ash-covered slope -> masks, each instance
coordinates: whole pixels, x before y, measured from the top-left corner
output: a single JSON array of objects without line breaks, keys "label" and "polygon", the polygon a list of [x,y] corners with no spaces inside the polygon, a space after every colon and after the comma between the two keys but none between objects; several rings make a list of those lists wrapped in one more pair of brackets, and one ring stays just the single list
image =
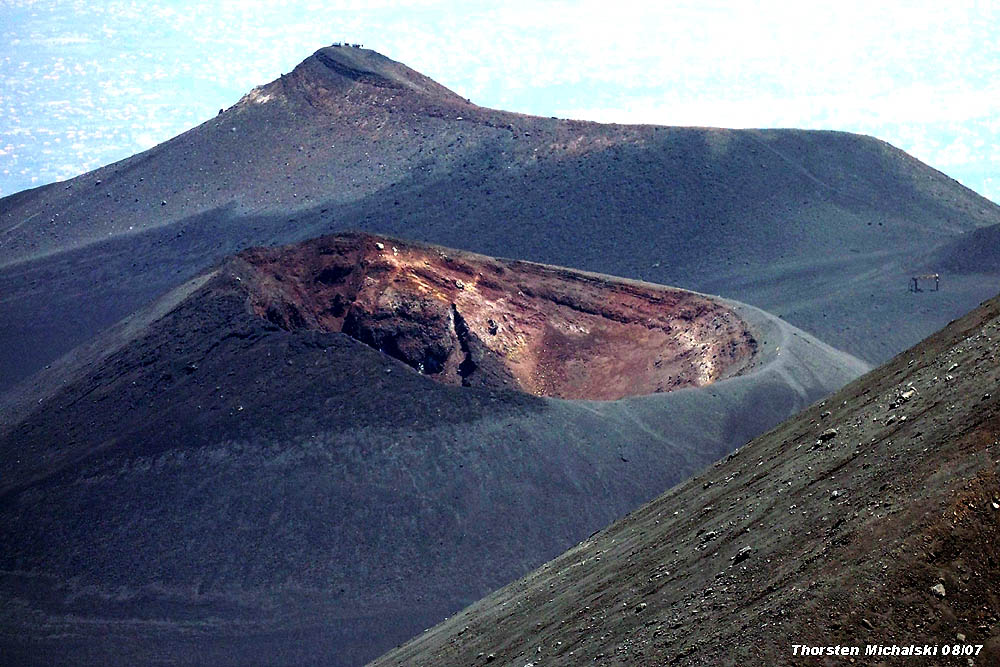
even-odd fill
[{"label": "ash-covered slope", "polygon": [[[519,581],[495,593],[373,663],[379,665],[475,665],[678,664],[814,665],[825,658],[794,656],[793,645],[857,647],[863,657],[867,646],[984,645],[957,658],[943,654],[915,659],[922,665],[992,665],[1000,663],[1000,482],[996,471],[1000,450],[1000,296],[790,420]],[[860,657],[858,664],[888,664],[884,658]],[[827,657],[828,665],[848,659]]]},{"label": "ash-covered slope", "polygon": [[611,125],[529,116],[477,107],[410,69],[369,50],[329,47],[316,52],[288,74],[251,92],[234,107],[158,147],[69,181],[0,199],[0,316],[11,325],[0,330],[0,387],[7,387],[164,292],[244,247],[296,241],[343,229],[357,229],[728,295],[776,313],[838,347],[872,360],[884,360],[989,296],[981,277],[946,279],[941,293],[914,298],[905,292],[914,259],[974,228],[1000,223],[1000,209],[942,174],[877,139],[843,133],[790,130],[734,130]]},{"label": "ash-covered slope", "polygon": [[[38,375],[2,413],[13,422],[0,433],[0,596],[4,601],[0,652],[17,664],[139,664],[170,660],[214,664],[290,663],[359,664],[515,578],[863,371],[864,365],[755,308],[673,289],[363,235],[345,235],[278,250],[250,250],[182,287]],[[598,343],[621,326],[687,332],[698,339],[647,360],[651,368],[702,369],[721,362],[720,349],[735,352],[727,369],[689,388],[610,401],[560,400],[504,387],[519,384],[518,362],[538,356],[485,342],[471,355],[478,365],[466,387],[450,374],[450,360],[435,370],[402,353],[456,334],[451,312],[466,313],[467,333],[489,339],[489,314],[499,315],[498,337],[563,328],[599,354],[562,358],[567,368],[615,363]],[[381,337],[366,338],[343,323],[350,319],[376,324]],[[442,322],[433,302],[450,302]],[[560,366],[541,364],[553,376]]]},{"label": "ash-covered slope", "polygon": [[1000,272],[1000,224],[971,231],[943,245],[925,263],[926,267],[956,274],[984,274],[996,277]]}]

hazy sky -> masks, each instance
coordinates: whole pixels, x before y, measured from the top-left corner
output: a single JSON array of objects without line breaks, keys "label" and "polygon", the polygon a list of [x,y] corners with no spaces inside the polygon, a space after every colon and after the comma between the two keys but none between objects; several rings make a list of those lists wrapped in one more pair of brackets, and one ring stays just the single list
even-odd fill
[{"label": "hazy sky", "polygon": [[330,0],[319,2],[111,2],[0,0],[0,195],[71,176],[150,147],[210,117],[253,87],[278,77],[320,47],[341,40],[362,43],[429,76],[478,104],[528,113],[604,121],[736,127],[796,127],[850,130],[882,137],[996,201],[1000,201],[1000,3],[996,2],[753,2],[587,2],[357,2]]}]

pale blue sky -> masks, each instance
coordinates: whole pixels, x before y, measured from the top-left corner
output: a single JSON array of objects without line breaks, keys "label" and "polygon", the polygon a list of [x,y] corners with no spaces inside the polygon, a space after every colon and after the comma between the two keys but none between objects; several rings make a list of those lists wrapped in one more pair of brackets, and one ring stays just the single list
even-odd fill
[{"label": "pale blue sky", "polygon": [[607,2],[299,2],[109,2],[0,0],[0,195],[72,176],[149,147],[209,118],[253,87],[276,78],[320,47],[339,40],[360,42],[408,65],[482,105],[535,114],[605,121],[734,127],[798,127],[848,130],[882,137],[996,201],[1000,201],[1000,2],[882,2],[843,0],[833,3],[771,2]]}]

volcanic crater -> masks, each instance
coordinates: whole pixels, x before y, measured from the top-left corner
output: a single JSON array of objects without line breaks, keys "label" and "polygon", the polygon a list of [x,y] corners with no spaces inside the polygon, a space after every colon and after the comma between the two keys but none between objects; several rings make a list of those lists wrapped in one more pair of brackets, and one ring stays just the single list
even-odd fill
[{"label": "volcanic crater", "polygon": [[750,327],[727,305],[701,294],[529,262],[506,260],[362,233],[345,233],[278,248],[253,248],[237,255],[232,267],[248,291],[254,313],[287,330],[309,329],[344,333],[443,383],[457,385],[515,389],[535,395],[572,399],[607,400],[706,385],[749,369],[758,347]]}]

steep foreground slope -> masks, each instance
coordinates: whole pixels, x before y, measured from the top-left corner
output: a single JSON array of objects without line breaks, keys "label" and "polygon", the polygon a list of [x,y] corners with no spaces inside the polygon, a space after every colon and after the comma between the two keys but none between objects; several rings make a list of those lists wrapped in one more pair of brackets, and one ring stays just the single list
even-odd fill
[{"label": "steep foreground slope", "polygon": [[284,76],[251,92],[234,107],[158,147],[69,181],[19,193],[0,200],[0,316],[10,325],[0,329],[0,389],[6,388],[149,301],[246,246],[287,243],[346,229],[358,229],[725,295],[772,311],[839,348],[876,362],[888,358],[995,293],[982,277],[945,276],[943,291],[916,297],[905,292],[915,259],[977,227],[1000,224],[1000,208],[883,141],[845,133],[790,130],[741,130],[611,125],[523,115],[478,107],[399,63],[364,49],[324,48]]},{"label": "steep foreground slope", "polygon": [[942,655],[903,659],[907,665],[1000,664],[1000,488],[997,467],[1000,457],[1000,296],[746,446],[520,580],[491,595],[373,663],[417,665],[742,664],[750,665],[847,664],[847,658],[793,656],[793,645],[859,647],[858,664],[897,664],[887,658],[863,657],[869,645],[973,645],[959,658]]},{"label": "steep foreground slope", "polygon": [[[257,663],[359,664],[525,572],[863,371],[864,365],[755,308],[674,289],[362,235],[345,235],[278,250],[249,250],[174,291],[37,375],[0,409],[5,425],[0,431],[0,561],[0,654],[16,664]],[[630,368],[649,370],[649,395],[607,401],[550,399],[532,393],[600,389],[580,367],[614,364],[615,346],[601,347],[621,327],[694,337],[647,358],[629,357]],[[557,342],[560,330],[578,341],[546,361],[543,348],[498,345],[505,335]],[[563,383],[521,384],[520,363],[528,358]]]}]

